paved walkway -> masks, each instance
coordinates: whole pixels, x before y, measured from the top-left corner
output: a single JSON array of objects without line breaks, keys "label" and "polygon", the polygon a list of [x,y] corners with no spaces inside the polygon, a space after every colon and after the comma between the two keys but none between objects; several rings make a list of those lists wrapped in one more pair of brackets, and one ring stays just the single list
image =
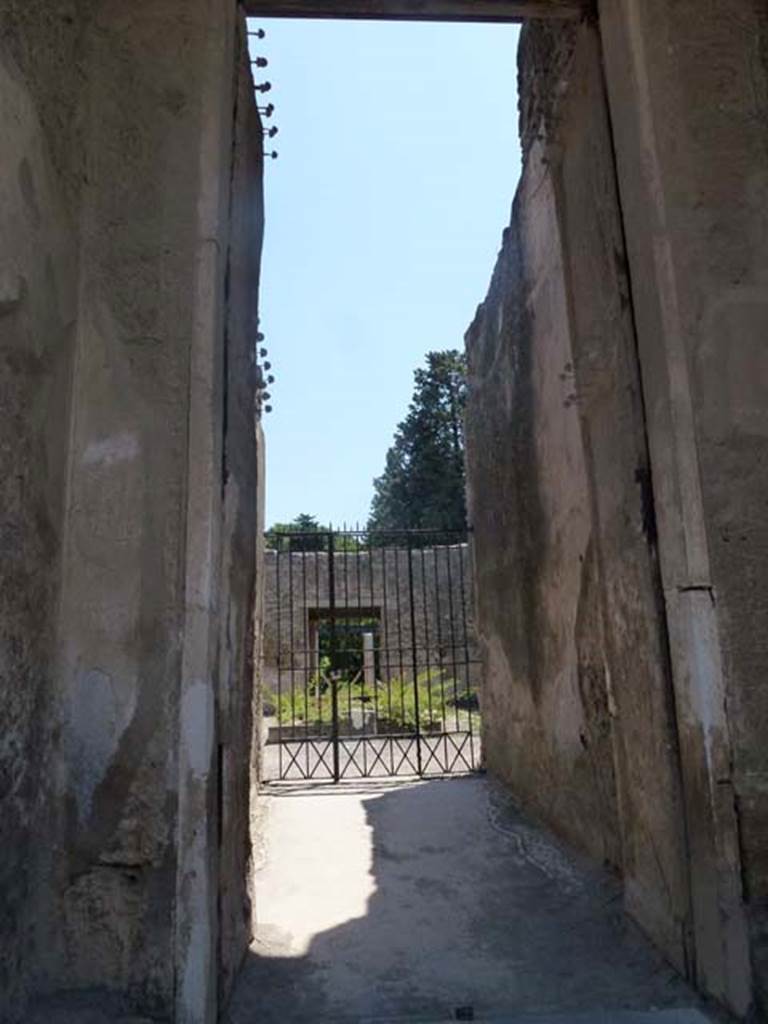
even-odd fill
[{"label": "paved walkway", "polygon": [[291,1022],[447,1020],[473,1013],[476,1020],[523,1021],[532,1013],[536,1022],[693,1024],[716,1019],[698,1014],[696,997],[624,918],[617,886],[596,870],[575,861],[556,842],[521,818],[500,789],[477,777],[413,783],[372,781],[335,786],[271,787],[264,800],[265,856],[257,875],[257,935],[230,1008],[226,1024],[287,1024]]}]

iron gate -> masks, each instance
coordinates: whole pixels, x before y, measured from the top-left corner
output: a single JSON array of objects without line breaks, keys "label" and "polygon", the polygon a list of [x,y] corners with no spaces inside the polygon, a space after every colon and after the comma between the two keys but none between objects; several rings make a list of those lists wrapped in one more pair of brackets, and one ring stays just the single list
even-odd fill
[{"label": "iron gate", "polygon": [[372,532],[356,530],[314,530],[268,535],[264,648],[265,780],[334,779],[407,775],[434,775],[473,771],[479,766],[479,666],[470,613],[467,537],[464,533],[425,531]]}]

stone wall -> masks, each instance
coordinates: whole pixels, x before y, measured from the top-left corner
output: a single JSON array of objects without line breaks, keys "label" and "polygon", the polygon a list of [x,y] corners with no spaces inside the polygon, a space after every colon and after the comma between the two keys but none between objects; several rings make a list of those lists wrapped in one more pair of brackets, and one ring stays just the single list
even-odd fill
[{"label": "stone wall", "polygon": [[765,468],[768,452],[766,329],[768,322],[768,163],[764,127],[768,113],[768,10],[762,0],[726,0],[710,5],[624,0],[599,4],[644,387],[666,612],[669,626],[692,870],[691,882],[698,982],[742,1013],[756,995],[763,1016],[768,1012],[768,694],[763,680],[766,656],[765,617],[768,606],[768,479]]},{"label": "stone wall", "polygon": [[489,293],[467,336],[470,370],[467,442],[471,515],[475,533],[478,631],[486,667],[486,757],[530,809],[624,876],[626,906],[679,968],[740,1015],[766,1002],[765,704],[761,674],[765,596],[765,484],[764,361],[768,162],[758,136],[768,100],[766,10],[758,3],[709,5],[604,0],[599,25],[525,26],[520,63],[524,172]]},{"label": "stone wall", "polygon": [[30,962],[43,959],[48,937],[45,925],[52,894],[42,865],[44,848],[51,843],[52,787],[55,719],[52,715],[57,690],[55,625],[60,586],[70,387],[75,339],[78,249],[76,211],[82,173],[61,129],[66,122],[76,135],[77,74],[75,60],[82,19],[70,15],[71,4],[33,3],[4,4],[0,16],[0,117],[3,127],[0,196],[2,251],[0,258],[0,598],[0,810],[0,1007],[13,1009],[23,1005]]},{"label": "stone wall", "polygon": [[263,453],[264,441],[259,424],[254,431],[254,397],[258,371],[254,362],[254,340],[257,332],[261,251],[264,223],[262,129],[255,103],[245,34],[240,33],[241,56],[237,84],[230,215],[231,231],[228,267],[227,319],[224,339],[225,394],[223,472],[223,522],[219,629],[218,748],[219,800],[217,811],[220,952],[219,1003],[225,1002],[250,941],[252,916],[249,870],[251,865],[250,790],[258,780],[258,765],[253,759],[253,733],[258,724],[254,673],[256,661],[256,620],[260,612],[261,565],[265,486]]},{"label": "stone wall", "polygon": [[113,1015],[142,1012],[158,1020],[212,1020],[248,943],[246,879],[258,487],[254,417],[256,304],[261,225],[261,135],[251,87],[244,31],[234,4],[164,0],[94,3],[89,0],[4,0],[0,7],[0,94],[5,130],[0,185],[0,351],[2,498],[0,509],[0,672],[4,709],[0,795],[6,852],[0,867],[0,998],[3,1020],[34,1019],[30,998],[45,1016],[64,999],[87,998]]},{"label": "stone wall", "polygon": [[479,635],[486,663],[485,749],[490,770],[505,779],[527,806],[577,844],[624,874],[628,907],[682,969],[687,961],[688,898],[679,772],[674,747],[674,721],[663,624],[639,380],[609,130],[600,65],[600,44],[594,27],[586,24],[569,28],[525,27],[520,54],[524,171],[490,291],[469,332],[468,462],[471,520],[475,529]]},{"label": "stone wall", "polygon": [[[346,612],[359,618],[372,613],[379,623],[375,645],[381,679],[412,679],[414,659],[418,673],[443,666],[447,674],[455,676],[461,689],[477,684],[479,678],[471,595],[471,571],[468,544],[415,548],[409,553],[406,548],[386,548],[334,553],[334,603],[341,622]],[[278,685],[278,663],[283,671],[283,687],[290,686],[291,669],[296,671],[296,685],[303,687],[317,669],[315,620],[331,607],[328,551],[295,552],[267,550],[265,558],[265,594],[263,668],[265,685],[274,692]]]}]

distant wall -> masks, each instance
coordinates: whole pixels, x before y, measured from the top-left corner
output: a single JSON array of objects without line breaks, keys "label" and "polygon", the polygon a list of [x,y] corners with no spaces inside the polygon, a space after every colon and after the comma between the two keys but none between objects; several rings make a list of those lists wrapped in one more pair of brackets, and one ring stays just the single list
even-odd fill
[{"label": "distant wall", "polygon": [[[471,571],[468,544],[413,548],[409,575],[409,554],[407,548],[384,548],[334,554],[334,583],[335,605],[340,614],[358,609],[375,611],[380,622],[376,644],[382,678],[412,679],[414,650],[418,672],[443,666],[447,674],[454,673],[460,686],[475,685],[479,679],[471,587]],[[290,685],[290,669],[296,669],[296,685],[302,688],[316,668],[313,648],[312,613],[330,608],[329,559],[328,552],[279,552],[267,550],[264,569],[265,589],[263,664],[265,685],[276,691],[279,665],[283,671],[283,687]],[[411,626],[411,609],[416,627]]]}]

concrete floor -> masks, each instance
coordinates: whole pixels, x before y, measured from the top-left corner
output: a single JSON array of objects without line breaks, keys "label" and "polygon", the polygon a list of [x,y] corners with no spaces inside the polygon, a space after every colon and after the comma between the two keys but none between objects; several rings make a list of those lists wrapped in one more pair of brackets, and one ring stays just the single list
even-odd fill
[{"label": "concrete floor", "polygon": [[696,997],[622,915],[620,894],[614,882],[595,869],[577,861],[549,836],[524,821],[504,793],[480,776],[406,783],[375,780],[341,785],[270,787],[262,802],[264,849],[256,880],[257,935],[226,1018],[227,1024],[384,1020],[415,1021],[455,1019],[459,1008],[471,1007],[476,1020],[523,1021],[532,1013],[536,1022],[692,1024],[718,1018],[698,1013]]}]

